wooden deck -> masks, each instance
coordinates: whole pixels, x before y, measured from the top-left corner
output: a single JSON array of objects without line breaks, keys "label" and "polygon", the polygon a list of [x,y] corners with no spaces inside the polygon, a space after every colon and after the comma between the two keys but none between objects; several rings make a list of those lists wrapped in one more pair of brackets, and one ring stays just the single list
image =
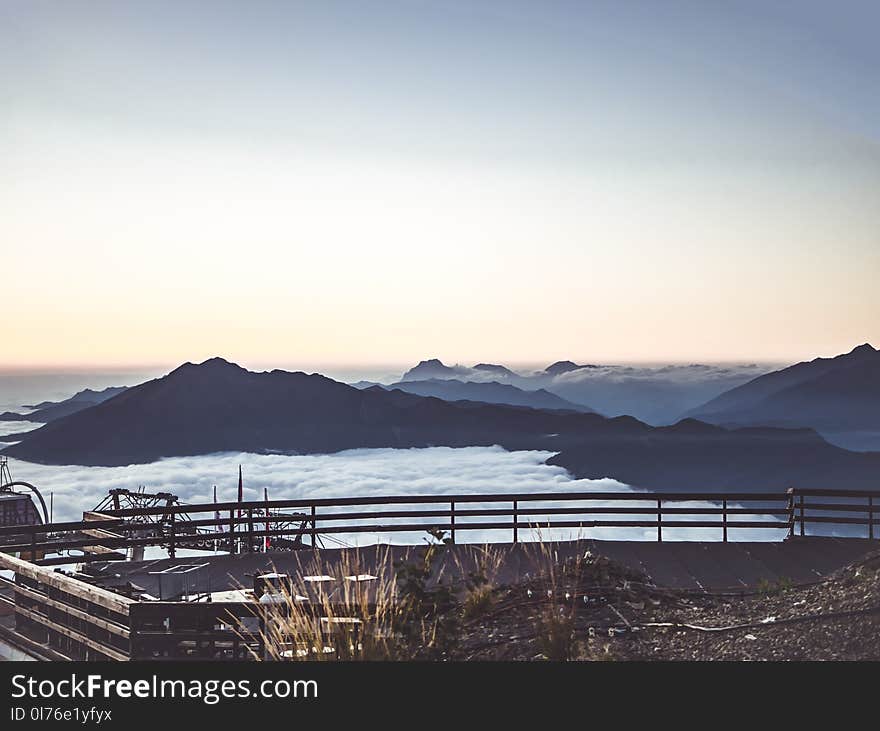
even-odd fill
[{"label": "wooden deck", "polygon": [[[795,583],[813,582],[880,548],[880,540],[819,537],[795,537],[779,542],[656,542],[588,540],[552,543],[542,547],[534,543],[492,544],[490,549],[505,554],[495,581],[506,585],[536,575],[546,563],[545,551],[552,551],[554,560],[565,560],[589,550],[646,572],[658,586],[692,590],[743,590],[756,587],[761,581],[774,582],[785,579]],[[187,574],[187,589],[192,593],[218,591],[252,585],[254,575],[268,571],[278,571],[295,577],[316,574],[328,574],[339,580],[356,565],[358,573],[375,574],[410,556],[417,546],[371,546],[358,549],[331,549],[207,556],[136,562],[116,562],[92,565],[88,571],[95,573],[96,584],[111,588],[130,582],[158,597],[171,600],[168,571],[182,564],[195,568]],[[471,544],[458,544],[449,547],[443,572],[465,572],[475,566],[475,555],[482,547]]]}]

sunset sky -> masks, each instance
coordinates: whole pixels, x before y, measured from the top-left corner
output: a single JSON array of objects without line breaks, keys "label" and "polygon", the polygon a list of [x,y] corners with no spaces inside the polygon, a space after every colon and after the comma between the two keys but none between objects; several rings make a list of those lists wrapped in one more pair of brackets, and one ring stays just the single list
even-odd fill
[{"label": "sunset sky", "polygon": [[0,4],[0,241],[3,295],[2,366],[120,366],[201,360],[217,354],[245,363],[286,365],[408,362],[435,356],[451,362],[798,360],[845,351],[867,340],[880,347],[880,10],[878,2],[564,2],[486,1],[138,2],[7,0]]}]

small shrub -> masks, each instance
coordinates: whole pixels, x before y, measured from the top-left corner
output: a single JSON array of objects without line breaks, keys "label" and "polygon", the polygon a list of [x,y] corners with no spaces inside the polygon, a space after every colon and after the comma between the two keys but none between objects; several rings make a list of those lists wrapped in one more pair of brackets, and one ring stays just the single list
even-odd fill
[{"label": "small shrub", "polygon": [[464,595],[462,599],[462,615],[464,619],[474,619],[484,615],[491,611],[495,604],[497,584],[497,578],[505,558],[504,552],[496,547],[484,546],[471,549],[471,556],[475,568],[468,569],[463,563],[462,554],[458,555],[458,575],[467,577],[464,581]]},{"label": "small shrub", "polygon": [[462,610],[462,614],[465,619],[474,619],[483,616],[491,611],[495,603],[494,588],[488,584],[483,584],[473,588],[466,593],[463,603]]},{"label": "small shrub", "polygon": [[542,653],[547,660],[560,662],[575,660],[580,650],[580,644],[575,640],[574,621],[573,616],[552,606],[544,610],[538,619],[537,636]]},{"label": "small shrub", "polygon": [[397,602],[394,612],[393,629],[403,637],[408,646],[410,659],[441,659],[448,656],[456,643],[458,632],[458,613],[452,610],[458,606],[456,597],[460,592],[460,586],[453,580],[444,580],[438,567],[450,541],[442,531],[428,531],[434,541],[421,549],[421,553],[413,560],[395,563]]},{"label": "small shrub", "polygon": [[793,583],[791,579],[787,577],[780,577],[777,581],[772,582],[762,578],[757,585],[757,591],[766,596],[777,596],[789,590],[793,587]]}]

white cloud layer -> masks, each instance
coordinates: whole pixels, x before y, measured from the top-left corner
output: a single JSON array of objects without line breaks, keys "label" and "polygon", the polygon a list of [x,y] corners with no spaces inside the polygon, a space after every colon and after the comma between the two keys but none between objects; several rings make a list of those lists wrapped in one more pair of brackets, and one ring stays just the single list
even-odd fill
[{"label": "white cloud layer", "polygon": [[0,437],[11,434],[23,433],[43,426],[43,424],[41,423],[29,421],[0,421]]},{"label": "white cloud layer", "polygon": [[[266,486],[270,499],[405,495],[440,495],[492,493],[584,492],[597,491],[636,492],[631,488],[610,479],[597,480],[573,479],[563,468],[544,464],[550,452],[532,451],[509,452],[497,447],[353,450],[329,455],[288,456],[233,453],[163,459],[150,464],[113,467],[46,466],[10,460],[13,478],[34,483],[49,501],[49,494],[54,493],[54,521],[77,520],[83,511],[93,509],[112,488],[138,489],[141,485],[149,492],[173,492],[185,503],[210,502],[215,484],[219,500],[236,500],[238,465],[243,467],[245,500],[261,500]],[[543,531],[543,538],[561,539],[581,537],[656,540],[655,528],[604,528],[596,529]],[[337,536],[352,545],[380,542],[410,543],[423,541],[425,533],[358,534]],[[720,540],[720,529],[696,528],[664,531],[664,539]],[[460,531],[456,538],[461,542],[510,541],[509,531]],[[732,538],[773,541],[783,536],[781,532],[760,529],[732,531]],[[528,531],[521,531],[521,540],[529,540]],[[706,503],[695,502],[678,504],[700,506]],[[545,501],[533,507],[550,507]],[[541,523],[541,515],[529,519]],[[508,507],[498,503],[487,507]],[[456,522],[463,527],[465,517]],[[612,503],[590,503],[595,506]],[[485,521],[495,518],[473,518]]]},{"label": "white cloud layer", "polygon": [[657,381],[684,385],[689,384],[702,384],[718,381],[726,382],[731,379],[749,380],[765,373],[770,369],[766,366],[754,364],[740,365],[714,365],[693,364],[689,365],[669,365],[657,367],[623,366],[610,365],[593,368],[582,368],[557,375],[550,380],[552,384],[573,383],[585,381],[604,381],[614,383],[623,383],[629,381]]}]

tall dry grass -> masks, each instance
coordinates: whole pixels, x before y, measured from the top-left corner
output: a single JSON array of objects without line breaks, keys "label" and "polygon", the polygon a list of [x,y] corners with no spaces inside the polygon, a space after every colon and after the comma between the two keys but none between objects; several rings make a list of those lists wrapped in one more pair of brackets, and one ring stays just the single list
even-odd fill
[{"label": "tall dry grass", "polygon": [[[256,610],[260,621],[259,639],[263,649],[261,660],[382,660],[441,659],[447,655],[455,636],[454,608],[458,601],[456,584],[444,561],[447,545],[442,536],[412,553],[408,560],[394,564],[388,547],[377,547],[375,561],[364,561],[362,551],[357,549],[340,553],[338,561],[327,562],[319,551],[304,570],[292,577],[293,587],[308,587],[308,596],[299,595],[286,586],[258,602]],[[320,583],[308,579],[317,576],[330,576],[332,580]],[[375,566],[376,575],[366,576],[366,565]]]},{"label": "tall dry grass", "polygon": [[[441,534],[432,534],[433,541],[411,552],[405,561],[394,563],[388,545],[342,552],[332,564],[318,550],[305,570],[292,577],[292,587],[309,587],[306,598],[285,587],[256,605],[260,622],[261,660],[440,660],[453,658],[462,626],[472,626],[494,611],[505,588],[499,580],[511,546],[458,546],[450,552],[448,542]],[[584,569],[594,560],[579,543],[573,559],[561,561],[554,543],[545,540],[538,529],[536,542],[518,545],[534,571],[528,582],[543,597],[535,621],[535,636],[542,655],[548,660],[607,659],[607,646],[604,653],[588,638],[577,638],[575,624],[578,607],[570,587],[580,587]],[[367,564],[376,572],[372,578],[359,581],[343,578],[363,576]],[[332,576],[334,581],[308,582],[308,576]],[[362,551],[376,550],[375,560],[365,561]]]}]

